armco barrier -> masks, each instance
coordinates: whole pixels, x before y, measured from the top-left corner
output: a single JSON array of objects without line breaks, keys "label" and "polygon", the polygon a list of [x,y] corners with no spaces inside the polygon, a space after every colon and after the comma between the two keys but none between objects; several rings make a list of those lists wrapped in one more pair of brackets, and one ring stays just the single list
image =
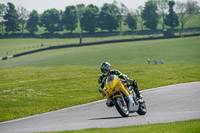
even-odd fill
[{"label": "armco barrier", "polygon": [[[111,43],[129,42],[134,41],[150,40],[166,39],[173,38],[180,38],[180,36],[175,36],[171,37],[153,37],[143,38],[129,39],[113,40],[108,41],[94,42],[91,43],[77,44],[64,45],[60,46],[52,46],[45,48],[43,48],[35,50],[25,52],[21,53],[6,57],[2,57],[1,56],[2,60],[6,60],[8,59],[17,57],[30,54],[43,51],[55,49],[65,48],[76,47],[88,46],[93,45],[97,45]],[[184,37],[200,36],[200,34],[193,34],[191,35],[184,35]]]}]

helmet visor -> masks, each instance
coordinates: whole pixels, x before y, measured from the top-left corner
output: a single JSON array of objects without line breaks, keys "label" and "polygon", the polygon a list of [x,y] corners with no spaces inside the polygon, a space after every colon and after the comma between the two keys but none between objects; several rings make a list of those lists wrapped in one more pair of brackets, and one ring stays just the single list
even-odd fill
[{"label": "helmet visor", "polygon": [[101,68],[101,72],[104,74],[106,74],[110,71],[109,70]]}]

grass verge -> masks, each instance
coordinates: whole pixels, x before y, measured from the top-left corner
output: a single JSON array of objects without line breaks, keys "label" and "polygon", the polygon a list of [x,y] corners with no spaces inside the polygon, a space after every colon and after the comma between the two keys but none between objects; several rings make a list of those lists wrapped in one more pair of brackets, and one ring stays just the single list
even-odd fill
[{"label": "grass verge", "polygon": [[92,132],[99,133],[199,133],[200,131],[200,119],[195,119],[197,120],[192,120],[176,122],[169,123],[153,124],[146,125],[132,126],[126,127],[108,128],[100,128],[88,129],[76,131],[71,131],[53,132],[50,133],[54,133],[94,133]]}]

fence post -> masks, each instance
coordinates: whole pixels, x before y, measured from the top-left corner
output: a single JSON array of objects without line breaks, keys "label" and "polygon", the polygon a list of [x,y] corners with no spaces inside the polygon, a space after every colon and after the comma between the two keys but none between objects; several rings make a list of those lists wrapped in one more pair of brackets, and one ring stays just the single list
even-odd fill
[{"label": "fence post", "polygon": [[80,45],[82,45],[82,33],[80,36]]}]

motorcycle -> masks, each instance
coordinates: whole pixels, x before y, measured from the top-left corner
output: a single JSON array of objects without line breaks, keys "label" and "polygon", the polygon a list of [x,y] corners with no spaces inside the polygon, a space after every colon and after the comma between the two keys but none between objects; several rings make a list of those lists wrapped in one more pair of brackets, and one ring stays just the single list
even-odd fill
[{"label": "motorcycle", "polygon": [[114,75],[110,75],[112,76],[107,77],[106,82],[106,84],[104,88],[103,89],[104,94],[109,98],[116,108],[119,113],[122,117],[128,117],[129,115],[129,113],[133,113],[136,112],[140,115],[145,115],[147,111],[146,105],[144,100],[140,99],[137,98],[135,93],[133,90],[132,86],[129,86],[130,83],[129,83],[125,81],[120,80],[118,76]]}]

